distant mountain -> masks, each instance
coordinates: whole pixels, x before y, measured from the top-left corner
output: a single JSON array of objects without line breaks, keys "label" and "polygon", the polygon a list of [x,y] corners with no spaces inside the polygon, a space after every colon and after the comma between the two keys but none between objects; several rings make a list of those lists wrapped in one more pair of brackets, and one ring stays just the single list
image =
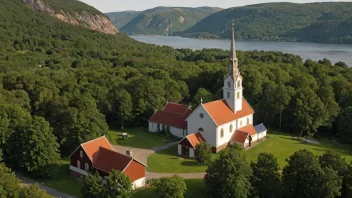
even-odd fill
[{"label": "distant mountain", "polygon": [[120,30],[125,33],[132,34],[168,34],[185,30],[191,27],[201,20],[208,16],[221,10],[221,8],[203,7],[196,8],[178,7],[157,7],[152,9],[143,11],[124,26]]},{"label": "distant mountain", "polygon": [[115,12],[105,13],[105,15],[109,17],[112,22],[115,26],[115,27],[119,29],[128,23],[135,17],[141,13],[140,11],[123,11],[121,12]]},{"label": "distant mountain", "polygon": [[352,3],[346,2],[332,2],[330,3],[314,3],[304,4],[282,3],[273,3],[261,4],[232,8],[221,11],[207,17],[189,29],[177,35],[186,36],[184,37],[211,38],[229,38],[231,29],[231,21],[235,19],[236,38],[240,40],[267,40],[290,41],[302,41],[330,43],[352,43]]},{"label": "distant mountain", "polygon": [[99,11],[92,7],[80,1],[76,0],[59,0],[61,1],[53,0],[22,0],[27,6],[40,13],[45,13],[50,15],[62,21],[72,24],[81,26],[98,31],[108,34],[114,34],[118,33],[118,31],[107,17]]}]

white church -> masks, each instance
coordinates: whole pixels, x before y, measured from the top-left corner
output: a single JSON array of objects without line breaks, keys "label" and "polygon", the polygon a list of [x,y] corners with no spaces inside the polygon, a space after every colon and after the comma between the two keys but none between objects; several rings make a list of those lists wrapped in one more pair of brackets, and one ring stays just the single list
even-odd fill
[{"label": "white church", "polygon": [[262,124],[253,127],[253,117],[254,111],[250,105],[243,96],[243,80],[238,67],[238,59],[236,55],[234,33],[234,28],[232,28],[232,34],[231,51],[229,59],[228,72],[224,80],[223,91],[223,99],[202,104],[200,104],[193,112],[189,106],[171,103],[167,103],[163,110],[155,112],[149,120],[149,132],[157,132],[161,129],[175,129],[169,131],[174,135],[183,139],[178,143],[178,153],[185,156],[194,157],[194,149],[196,145],[204,141],[210,144],[213,148],[213,152],[217,152],[225,148],[230,144],[236,143],[244,147],[251,146],[252,142],[261,140],[266,137],[267,128]]}]

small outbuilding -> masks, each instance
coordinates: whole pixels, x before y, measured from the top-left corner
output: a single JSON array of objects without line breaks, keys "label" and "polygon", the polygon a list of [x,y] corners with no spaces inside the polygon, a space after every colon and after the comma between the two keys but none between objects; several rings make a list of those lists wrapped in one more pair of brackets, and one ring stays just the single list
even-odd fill
[{"label": "small outbuilding", "polygon": [[155,111],[155,112],[149,119],[149,132],[158,132],[167,131],[171,133],[173,135],[177,137],[182,138],[186,136],[187,134],[187,122],[186,120],[188,116],[192,113],[191,107],[187,105],[172,103],[168,102],[165,106],[161,111]]},{"label": "small outbuilding", "polygon": [[267,129],[262,122],[261,124],[254,126],[255,129],[258,135],[258,140],[260,140],[266,137],[267,133]]},{"label": "small outbuilding", "polygon": [[198,133],[191,134],[187,136],[178,143],[178,154],[183,156],[187,156],[188,157],[193,158],[195,155],[194,151],[197,145],[203,142],[205,142],[205,140],[199,131]]}]

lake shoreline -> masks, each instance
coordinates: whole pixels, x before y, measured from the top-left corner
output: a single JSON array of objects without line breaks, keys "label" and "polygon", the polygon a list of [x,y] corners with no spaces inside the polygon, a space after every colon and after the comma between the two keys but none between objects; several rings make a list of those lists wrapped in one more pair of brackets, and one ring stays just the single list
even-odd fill
[{"label": "lake shoreline", "polygon": [[[277,51],[285,53],[293,54],[302,57],[303,61],[307,59],[316,60],[314,61],[322,60],[325,58],[330,60],[333,64],[341,61],[346,63],[347,65],[352,66],[352,45],[348,44],[335,44],[296,42],[289,42],[267,41],[242,41],[240,40],[236,42],[237,50],[246,51],[252,51],[256,50],[261,51]],[[163,45],[170,46],[177,49],[186,48],[194,50],[209,49],[215,49],[230,50],[230,44],[229,40],[210,40],[194,39],[186,38],[178,36],[128,36],[136,40],[144,43],[153,44],[161,46]]]}]

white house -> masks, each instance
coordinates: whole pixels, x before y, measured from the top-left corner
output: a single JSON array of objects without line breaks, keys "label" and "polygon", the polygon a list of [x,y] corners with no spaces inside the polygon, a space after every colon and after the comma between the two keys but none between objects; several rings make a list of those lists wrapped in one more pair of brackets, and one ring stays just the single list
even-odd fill
[{"label": "white house", "polygon": [[250,105],[243,96],[243,80],[238,67],[238,61],[235,49],[234,28],[232,34],[231,53],[229,58],[228,73],[224,79],[223,90],[223,99],[199,105],[187,118],[187,130],[189,134],[200,132],[202,136],[213,148],[213,152],[217,152],[227,147],[229,143],[237,143],[246,147],[251,145],[251,142],[266,137],[266,131],[259,133],[253,125],[253,117],[254,111]]},{"label": "white house", "polygon": [[149,131],[151,132],[155,132],[168,131],[173,135],[177,137],[184,138],[187,134],[187,123],[186,119],[192,112],[190,106],[168,102],[165,106],[162,111],[156,111],[149,119]]}]

